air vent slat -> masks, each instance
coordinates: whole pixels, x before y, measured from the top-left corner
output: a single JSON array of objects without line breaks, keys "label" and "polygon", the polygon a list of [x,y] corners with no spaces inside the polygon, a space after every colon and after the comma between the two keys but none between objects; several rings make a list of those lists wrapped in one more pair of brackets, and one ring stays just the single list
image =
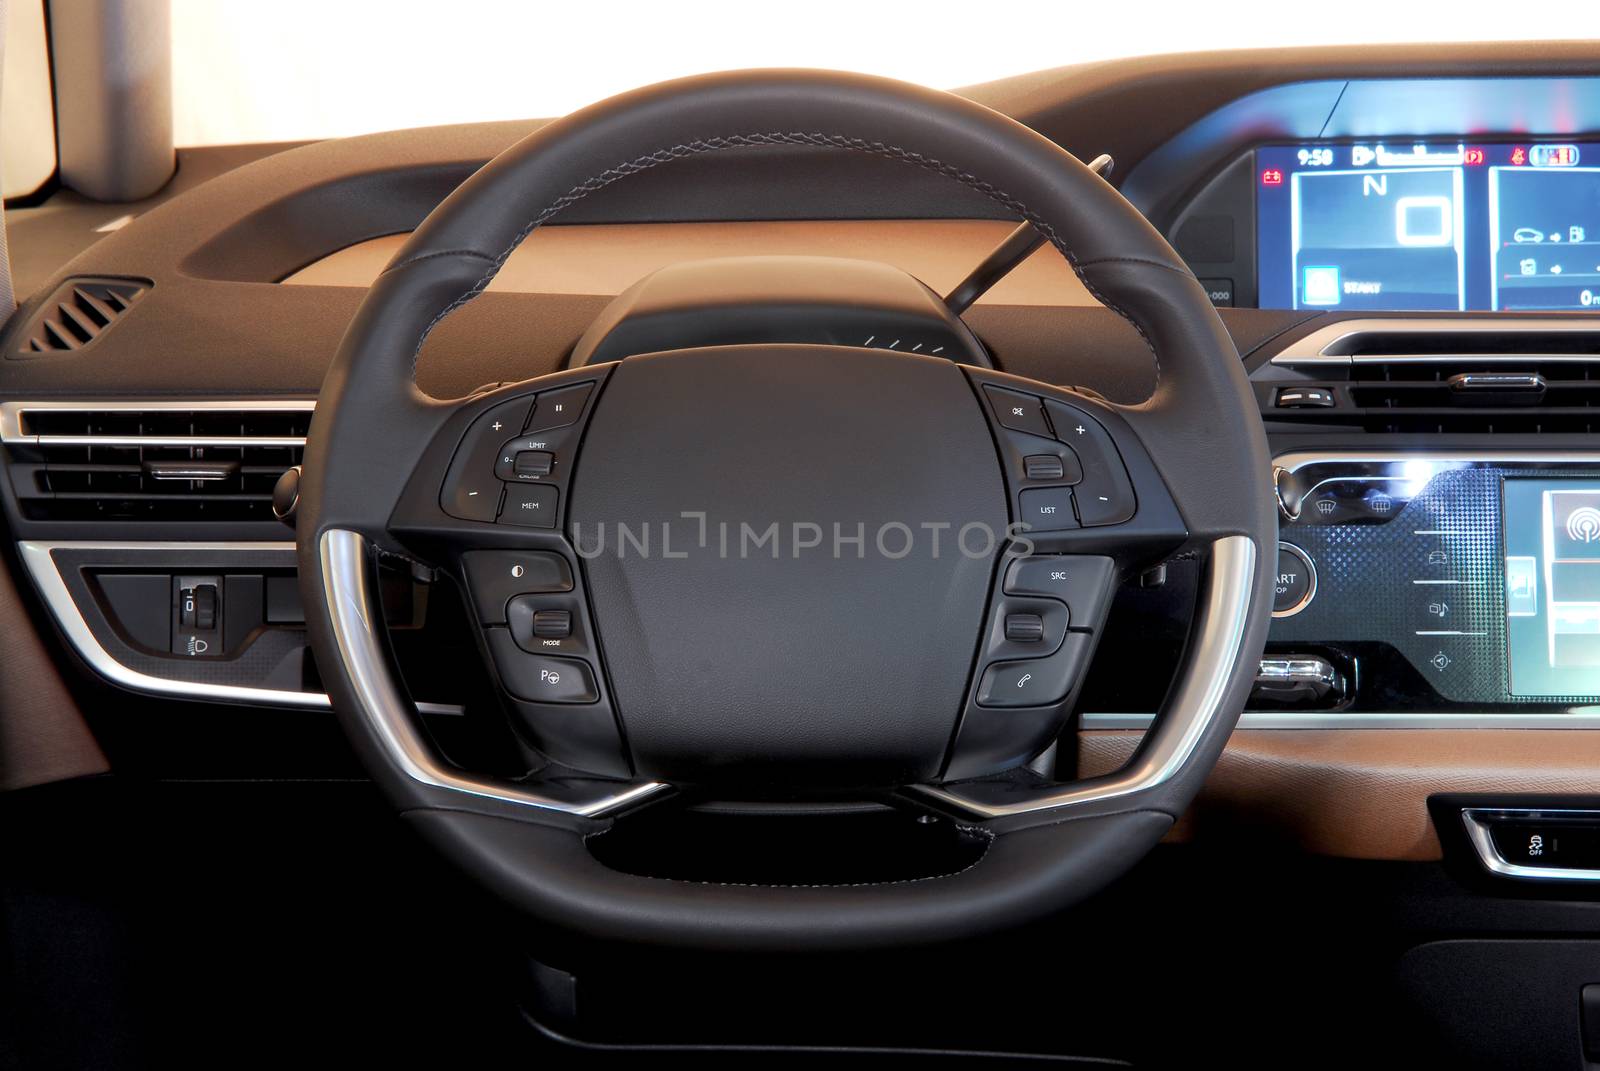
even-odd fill
[{"label": "air vent slat", "polygon": [[54,321],[46,320],[41,325],[43,337],[34,339],[37,350],[74,350],[80,347],[81,341],[61,324]]},{"label": "air vent slat", "polygon": [[48,298],[22,332],[18,349],[25,353],[71,352],[90,344],[104,335],[153,285],[145,280],[76,278],[66,281]]},{"label": "air vent slat", "polygon": [[[0,424],[11,459],[23,510],[30,519],[207,522],[271,521],[271,492],[282,471],[300,462],[313,404],[307,403],[238,403],[198,406],[193,403],[104,404],[6,403],[0,406]],[[206,476],[189,480],[173,473],[187,461]]]},{"label": "air vent slat", "polygon": [[118,310],[114,309],[101,300],[90,290],[81,286],[76,286],[73,291],[74,300],[88,315],[92,317],[99,327],[106,327],[118,314]]},{"label": "air vent slat", "polygon": [[63,303],[58,308],[61,323],[78,336],[81,342],[91,341],[100,333],[101,327],[93,318],[85,314],[77,305],[70,303]]},{"label": "air vent slat", "polygon": [[1600,324],[1574,321],[1505,321],[1392,320],[1337,323],[1293,344],[1272,359],[1273,367],[1295,369],[1295,386],[1324,388],[1337,399],[1335,406],[1296,408],[1275,404],[1281,381],[1259,386],[1264,418],[1279,424],[1346,425],[1377,433],[1593,434],[1600,424]]}]

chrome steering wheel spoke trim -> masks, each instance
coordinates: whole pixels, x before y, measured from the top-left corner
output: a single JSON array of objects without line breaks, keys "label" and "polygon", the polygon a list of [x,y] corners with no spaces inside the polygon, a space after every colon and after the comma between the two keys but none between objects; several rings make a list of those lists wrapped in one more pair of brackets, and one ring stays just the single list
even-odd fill
[{"label": "chrome steering wheel spoke trim", "polygon": [[[379,623],[381,619],[369,580],[369,548],[367,539],[356,531],[334,528],[321,533],[318,545],[325,596],[341,666],[354,691],[359,713],[394,768],[418,783],[473,798],[589,818],[610,816],[671,790],[661,782],[615,783],[615,789],[563,798],[510,782],[477,777],[448,765],[434,751],[415,726],[416,708],[391,672]],[[596,780],[585,784],[602,786],[608,783]]]},{"label": "chrome steering wheel spoke trim", "polygon": [[1202,740],[1218,719],[1227,716],[1226,703],[1229,682],[1244,650],[1250,610],[1255,598],[1258,549],[1251,537],[1230,534],[1214,541],[1207,556],[1204,583],[1194,626],[1194,640],[1166,710],[1127,767],[1113,774],[1060,785],[1033,786],[1002,780],[912,786],[906,794],[972,819],[991,820],[1078,809],[1141,794],[1164,786],[1190,765]]}]

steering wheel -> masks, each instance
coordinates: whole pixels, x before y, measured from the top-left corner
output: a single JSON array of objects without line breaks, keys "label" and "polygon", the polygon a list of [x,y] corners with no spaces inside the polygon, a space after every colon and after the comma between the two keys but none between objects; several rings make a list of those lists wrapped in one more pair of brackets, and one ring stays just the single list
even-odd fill
[{"label": "steering wheel", "polygon": [[[307,445],[296,535],[311,643],[334,706],[362,760],[403,817],[466,872],[539,921],[583,938],[712,949],[865,948],[963,937],[1059,912],[1133,866],[1170,828],[1214,764],[1247,698],[1269,622],[1276,532],[1264,435],[1238,355],[1199,283],[1146,219],[1073,156],[1029,128],[958,96],[869,77],[770,70],[687,79],[625,94],[547,125],[496,157],[431,212],[368,292],[326,377]],[[450,402],[424,396],[415,383],[415,359],[433,326],[484,288],[528,233],[601,188],[670,161],[744,146],[819,146],[886,157],[945,176],[998,202],[1054,244],[1092,293],[1140,331],[1159,367],[1153,397],[1132,406],[924,353],[838,344],[699,345],[574,368]],[[977,848],[963,864],[897,881],[726,885],[612,868],[597,847],[671,798],[794,805],[864,799],[943,817]],[[1059,784],[1029,764],[1063,732],[1117,583],[1182,551],[1203,562],[1189,639],[1155,725],[1122,771]],[[376,589],[380,559],[454,579],[478,616],[480,646],[501,698],[536,758],[525,777],[494,777],[453,766],[429,740],[390,656]]]}]

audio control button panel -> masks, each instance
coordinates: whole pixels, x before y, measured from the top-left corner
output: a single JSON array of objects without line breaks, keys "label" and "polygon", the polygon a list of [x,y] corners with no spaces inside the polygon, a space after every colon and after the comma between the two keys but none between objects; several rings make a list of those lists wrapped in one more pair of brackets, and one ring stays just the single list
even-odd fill
[{"label": "audio control button panel", "polygon": [[1037,753],[1060,731],[1081,683],[1113,597],[1117,576],[1116,561],[1103,555],[1039,555],[1020,556],[1002,563],[997,588],[991,598],[979,659],[979,668],[946,773],[951,778],[974,776],[1015,765]]},{"label": "audio control button panel", "polygon": [[1084,408],[1056,399],[1045,399],[990,383],[980,387],[991,413],[1019,523],[1027,531],[1050,532],[1124,524],[1134,517],[1138,501],[1123,459],[1105,426]]}]

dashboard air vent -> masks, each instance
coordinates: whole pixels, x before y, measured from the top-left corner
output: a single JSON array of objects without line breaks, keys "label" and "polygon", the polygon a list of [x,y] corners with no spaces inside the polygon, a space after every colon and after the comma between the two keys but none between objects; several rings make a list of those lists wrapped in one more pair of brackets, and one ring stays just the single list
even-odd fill
[{"label": "dashboard air vent", "polygon": [[300,462],[314,402],[169,403],[42,403],[10,402],[0,405],[0,436],[5,442],[22,511],[29,519],[75,521],[138,521],[217,522],[272,521],[271,492],[281,472]]},{"label": "dashboard air vent", "polygon": [[36,314],[23,333],[20,348],[22,353],[51,353],[77,350],[97,339],[147,292],[152,284],[143,280],[78,278],[69,280],[56,290]]},{"label": "dashboard air vent", "polygon": [[1257,377],[1256,388],[1265,419],[1277,423],[1357,427],[1372,433],[1589,434],[1600,432],[1600,325],[1568,320],[1466,327],[1457,322],[1393,320],[1336,324],[1294,344],[1273,358],[1274,378]]}]

